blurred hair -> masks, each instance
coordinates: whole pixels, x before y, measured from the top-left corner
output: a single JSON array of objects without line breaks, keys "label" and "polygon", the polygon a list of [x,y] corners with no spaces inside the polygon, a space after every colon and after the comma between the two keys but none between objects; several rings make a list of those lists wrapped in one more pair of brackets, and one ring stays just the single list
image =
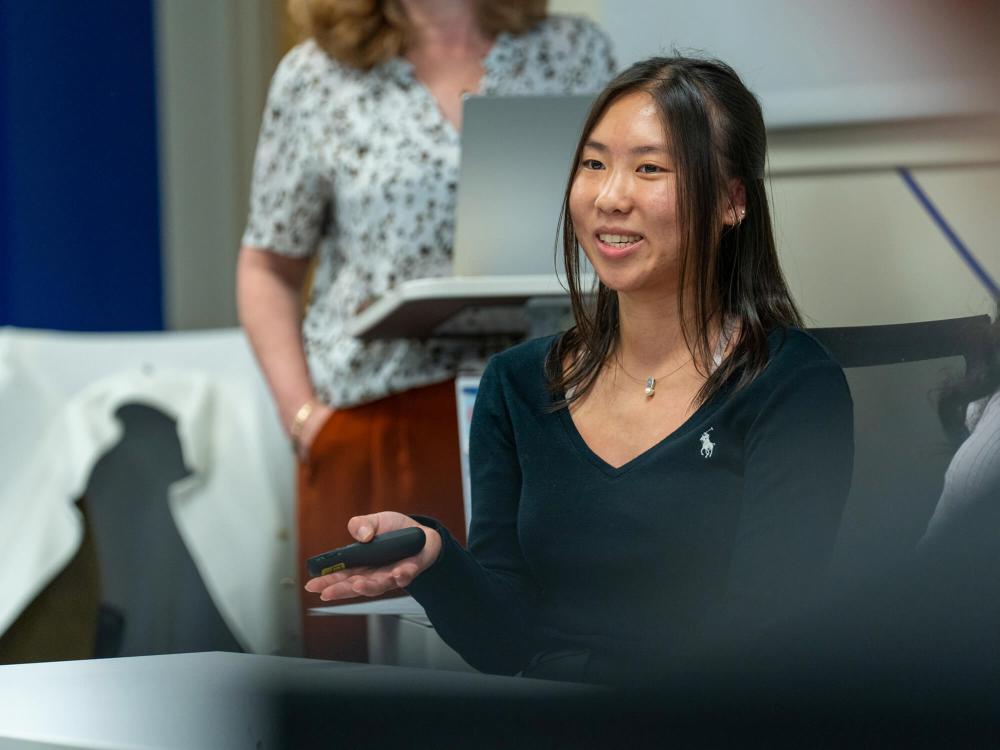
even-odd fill
[{"label": "blurred hair", "polygon": [[1000,300],[997,300],[996,317],[984,333],[977,332],[972,340],[967,341],[967,348],[971,355],[967,372],[964,376],[950,381],[941,388],[938,399],[938,410],[941,423],[949,437],[959,444],[969,435],[966,426],[966,413],[970,403],[991,395],[1000,390]]},{"label": "blurred hair", "polygon": [[[681,231],[678,304],[683,334],[696,366],[708,378],[695,398],[703,403],[734,377],[737,389],[757,376],[769,361],[768,336],[775,328],[803,325],[778,263],[765,185],[766,135],[760,104],[734,71],[721,61],[680,57],[659,57],[637,62],[614,79],[596,98],[584,124],[565,193],[562,211],[563,254],[575,325],[560,337],[545,366],[551,390],[569,394],[561,404],[566,406],[587,393],[619,341],[618,294],[599,282],[592,300],[586,299],[580,284],[580,248],[569,211],[569,199],[586,141],[605,112],[623,96],[639,91],[647,92],[655,103],[671,146],[677,173],[677,209]],[[734,226],[725,225],[719,211],[729,200],[731,180],[738,180],[746,190],[746,217]],[[731,352],[716,369],[712,331],[722,325],[735,324]]]},{"label": "blurred hair", "polygon": [[[333,58],[347,65],[363,70],[367,70],[403,53],[413,31],[400,0],[288,0],[288,10],[293,20]],[[505,32],[517,35],[528,31],[547,16],[547,0],[476,0],[475,5],[480,29],[487,37],[492,37]]]}]

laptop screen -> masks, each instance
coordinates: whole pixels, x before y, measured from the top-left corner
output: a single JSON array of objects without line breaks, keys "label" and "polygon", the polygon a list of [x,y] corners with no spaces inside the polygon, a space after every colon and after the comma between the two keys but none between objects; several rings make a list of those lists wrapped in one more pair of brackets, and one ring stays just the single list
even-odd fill
[{"label": "laptop screen", "polygon": [[559,216],[574,149],[593,97],[587,96],[468,96],[464,99],[453,268],[456,276],[522,275],[563,273],[561,249],[557,250]]}]

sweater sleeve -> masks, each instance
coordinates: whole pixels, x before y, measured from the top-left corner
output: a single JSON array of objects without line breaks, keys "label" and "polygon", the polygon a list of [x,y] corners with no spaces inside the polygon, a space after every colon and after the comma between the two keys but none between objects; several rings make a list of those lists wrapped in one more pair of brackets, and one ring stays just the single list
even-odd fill
[{"label": "sweater sleeve", "polygon": [[442,551],[437,561],[413,581],[407,590],[424,608],[440,636],[470,664],[484,672],[512,674],[522,669],[536,649],[532,625],[538,592],[520,547],[518,535],[518,510],[521,487],[521,474],[513,431],[495,358],[483,373],[473,413],[470,436],[470,457],[473,513],[469,549],[465,551],[443,527],[428,519],[418,519],[438,529],[442,537]]},{"label": "sweater sleeve", "polygon": [[744,494],[732,552],[726,589],[711,630],[726,629],[731,634],[748,635],[795,611],[825,582],[841,515],[849,492],[853,465],[853,404],[843,371],[832,361],[812,363],[788,372],[769,394],[750,427],[745,443]]}]

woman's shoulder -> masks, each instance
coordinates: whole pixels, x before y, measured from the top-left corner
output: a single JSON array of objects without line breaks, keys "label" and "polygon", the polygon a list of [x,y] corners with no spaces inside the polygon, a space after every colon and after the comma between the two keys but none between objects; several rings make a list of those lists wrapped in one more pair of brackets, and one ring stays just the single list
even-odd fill
[{"label": "woman's shoulder", "polygon": [[333,61],[319,46],[314,40],[310,38],[298,43],[285,53],[278,64],[274,76],[275,80],[294,79],[300,80],[311,74],[325,72]]},{"label": "woman's shoulder", "polygon": [[820,399],[833,398],[850,402],[850,390],[842,368],[822,343],[807,331],[792,327],[778,328],[771,332],[768,339],[770,356],[766,367],[747,387],[746,396],[752,400],[766,401],[775,396],[787,397],[788,392],[810,392]]},{"label": "woman's shoulder", "polygon": [[488,364],[488,368],[495,372],[507,375],[523,375],[539,371],[544,368],[545,360],[559,335],[551,335],[529,340],[513,346],[493,356]]},{"label": "woman's shoulder", "polygon": [[833,356],[818,339],[805,330],[794,327],[773,329],[768,338],[770,357],[769,369],[774,368],[780,370],[797,370],[808,366],[828,367],[840,370],[840,366]]},{"label": "woman's shoulder", "polygon": [[487,364],[480,381],[476,402],[478,409],[481,401],[487,410],[493,405],[503,404],[506,411],[534,410],[551,402],[551,395],[548,389],[545,368],[546,358],[557,336],[547,336],[518,344],[492,356]]},{"label": "woman's shoulder", "polygon": [[606,60],[611,64],[612,52],[612,45],[609,37],[596,23],[582,16],[553,14],[548,16],[522,37],[524,42],[536,48],[553,62],[559,62],[559,58],[574,59],[586,59],[589,55],[601,60]]},{"label": "woman's shoulder", "polygon": [[363,82],[366,76],[365,72],[351,67],[335,59],[325,52],[314,39],[308,38],[293,47],[280,59],[272,79],[272,88],[284,89],[295,96],[352,82]]},{"label": "woman's shoulder", "polygon": [[853,401],[849,384],[841,367],[823,344],[808,332],[793,326],[773,330],[768,337],[770,358],[763,370],[749,382],[729,393],[722,401],[731,419],[745,430],[752,430],[754,426],[779,425],[781,431],[795,431],[818,420],[827,427],[841,429],[848,434],[853,417]]},{"label": "woman's shoulder", "polygon": [[535,26],[532,32],[542,37],[552,40],[563,40],[574,43],[596,39],[607,40],[607,35],[595,22],[583,16],[559,14],[550,14]]},{"label": "woman's shoulder", "polygon": [[553,92],[564,93],[585,93],[599,90],[613,77],[617,68],[610,39],[594,22],[581,16],[549,15],[529,31],[516,37],[507,37],[504,47],[508,53],[514,70],[524,69],[539,77],[541,82],[554,87]]},{"label": "woman's shoulder", "polygon": [[367,96],[376,97],[383,75],[381,71],[363,71],[332,58],[314,39],[307,39],[289,50],[280,61],[271,81],[266,114],[267,121],[284,132],[311,139],[309,153],[316,155],[324,153],[324,147],[331,142],[331,127],[337,140],[350,131],[364,132],[371,124],[371,119],[357,103]]}]

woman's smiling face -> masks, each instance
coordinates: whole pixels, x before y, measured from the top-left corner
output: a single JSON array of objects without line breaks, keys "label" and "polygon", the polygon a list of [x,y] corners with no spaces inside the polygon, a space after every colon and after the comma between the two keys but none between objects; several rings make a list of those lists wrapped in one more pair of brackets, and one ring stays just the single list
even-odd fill
[{"label": "woman's smiling face", "polygon": [[604,285],[618,292],[646,292],[671,293],[676,291],[680,234],[677,218],[677,179],[667,137],[656,105],[648,93],[640,91],[625,95],[608,107],[586,140],[570,192],[569,209],[576,237]]}]

